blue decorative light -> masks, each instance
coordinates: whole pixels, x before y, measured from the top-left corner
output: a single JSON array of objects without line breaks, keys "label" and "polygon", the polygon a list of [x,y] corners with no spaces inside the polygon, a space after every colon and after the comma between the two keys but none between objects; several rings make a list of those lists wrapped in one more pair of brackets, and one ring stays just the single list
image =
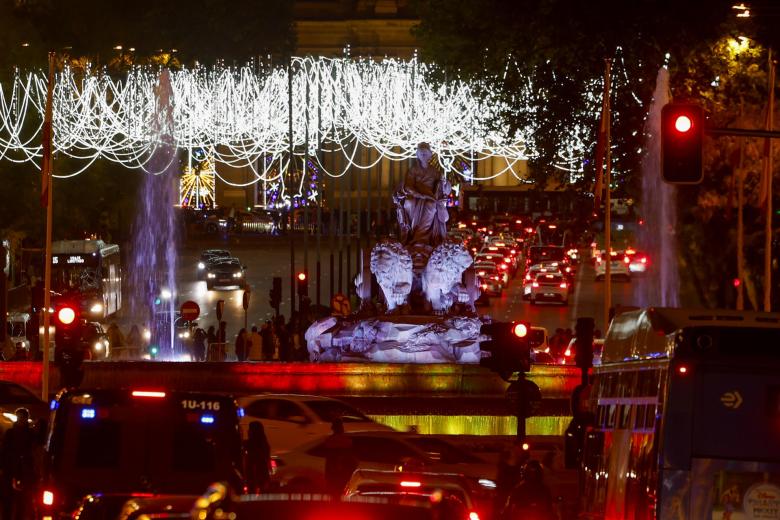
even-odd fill
[{"label": "blue decorative light", "polygon": [[83,408],[81,411],[81,418],[84,419],[94,419],[96,416],[96,410],[93,408]]},{"label": "blue decorative light", "polygon": [[201,416],[200,421],[203,424],[214,424],[215,420],[214,416],[209,414],[205,414]]}]

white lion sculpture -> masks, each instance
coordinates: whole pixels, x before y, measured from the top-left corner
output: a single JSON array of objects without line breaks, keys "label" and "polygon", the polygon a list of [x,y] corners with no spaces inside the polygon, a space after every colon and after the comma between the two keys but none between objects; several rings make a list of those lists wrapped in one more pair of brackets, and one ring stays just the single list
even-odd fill
[{"label": "white lion sculpture", "polygon": [[376,244],[371,253],[370,264],[370,270],[375,276],[384,294],[388,310],[391,311],[405,304],[412,288],[413,273],[412,268],[412,259],[409,253],[400,243],[391,241],[383,241]]},{"label": "white lion sculpture", "polygon": [[444,242],[434,249],[422,274],[422,288],[433,309],[439,311],[448,311],[454,302],[457,291],[456,285],[460,284],[462,274],[474,261],[462,242]]}]

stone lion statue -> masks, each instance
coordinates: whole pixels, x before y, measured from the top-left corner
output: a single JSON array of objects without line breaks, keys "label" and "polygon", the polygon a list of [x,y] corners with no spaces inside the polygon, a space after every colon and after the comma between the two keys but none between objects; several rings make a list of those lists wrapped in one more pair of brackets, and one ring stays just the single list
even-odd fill
[{"label": "stone lion statue", "polygon": [[412,268],[412,259],[410,254],[400,243],[391,241],[381,241],[375,245],[371,252],[370,263],[370,270],[375,276],[384,294],[388,311],[392,311],[398,307],[405,304],[412,288],[413,275]]},{"label": "stone lion statue", "polygon": [[447,311],[455,301],[463,272],[473,263],[473,259],[463,243],[457,242],[444,242],[434,249],[422,274],[422,288],[433,309],[439,311]]}]

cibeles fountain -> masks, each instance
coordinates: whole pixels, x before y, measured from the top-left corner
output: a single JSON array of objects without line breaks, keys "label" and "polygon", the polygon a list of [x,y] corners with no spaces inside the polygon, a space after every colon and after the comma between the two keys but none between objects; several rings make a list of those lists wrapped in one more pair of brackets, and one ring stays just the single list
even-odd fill
[{"label": "cibeles fountain", "polygon": [[[480,346],[482,321],[476,314],[475,301],[480,295],[478,280],[472,267],[473,259],[463,243],[447,240],[448,213],[446,203],[451,187],[446,178],[430,164],[432,153],[428,144],[422,142],[417,149],[417,159],[393,197],[401,232],[400,241],[386,239],[377,243],[363,263],[355,280],[356,291],[362,302],[359,310],[350,316],[342,317],[333,316],[316,321],[305,334],[311,361],[364,361],[399,363],[478,363],[481,356]],[[372,295],[372,274],[381,289],[381,294]],[[382,301],[379,306],[373,303],[372,296]]]}]

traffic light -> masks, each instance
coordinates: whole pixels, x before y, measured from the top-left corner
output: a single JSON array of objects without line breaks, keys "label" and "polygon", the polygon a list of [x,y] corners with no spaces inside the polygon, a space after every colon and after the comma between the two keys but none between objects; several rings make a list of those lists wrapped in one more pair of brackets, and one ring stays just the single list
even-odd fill
[{"label": "traffic light", "polygon": [[307,272],[303,271],[297,274],[297,292],[299,296],[303,297],[308,296],[308,277]]},{"label": "traffic light", "polygon": [[272,288],[269,293],[269,302],[271,307],[278,310],[281,303],[282,295],[282,277],[273,277],[273,283]]},{"label": "traffic light", "polygon": [[594,319],[589,317],[578,318],[575,327],[575,363],[580,369],[587,370],[593,366],[593,347],[595,323]]},{"label": "traffic light", "polygon": [[83,321],[80,315],[78,305],[70,303],[62,303],[55,308],[54,316],[55,334],[55,361],[59,366],[61,382],[66,387],[78,387],[83,377],[81,366],[84,356],[84,350],[82,344],[82,325]]},{"label": "traffic light", "polygon": [[669,103],[662,108],[661,117],[662,173],[664,181],[674,184],[698,184],[703,180],[702,150],[704,127],[704,113],[701,107],[693,104]]},{"label": "traffic light", "polygon": [[480,343],[480,350],[490,354],[480,359],[480,364],[487,367],[496,372],[504,379],[509,379],[514,372],[526,372],[530,370],[531,355],[530,334],[530,324],[523,322],[495,322],[482,325],[480,333],[491,338]]}]

